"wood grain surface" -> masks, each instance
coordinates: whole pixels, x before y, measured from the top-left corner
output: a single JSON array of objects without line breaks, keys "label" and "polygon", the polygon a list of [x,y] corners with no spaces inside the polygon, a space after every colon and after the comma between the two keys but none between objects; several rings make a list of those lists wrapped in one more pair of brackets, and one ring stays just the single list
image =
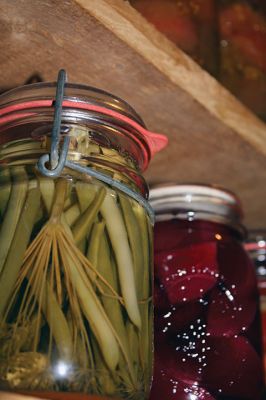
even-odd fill
[{"label": "wood grain surface", "polygon": [[165,181],[214,183],[225,187],[237,193],[242,200],[246,217],[245,222],[248,227],[266,227],[266,126],[231,95],[213,78],[204,71],[173,44],[157,31],[124,0],[47,0],[40,2],[33,0],[0,0],[0,89],[3,90],[24,83],[32,73],[37,72],[46,80],[55,80],[58,69],[65,67],[70,81],[92,85],[114,93],[130,103],[143,118],[149,129],[165,134],[169,137],[170,143],[167,149],[155,157],[145,175],[150,183],[157,183]]}]

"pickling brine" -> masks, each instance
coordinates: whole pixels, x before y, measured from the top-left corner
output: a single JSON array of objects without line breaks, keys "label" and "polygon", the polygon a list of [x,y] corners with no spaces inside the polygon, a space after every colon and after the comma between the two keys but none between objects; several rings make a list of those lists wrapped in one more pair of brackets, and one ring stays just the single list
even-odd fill
[{"label": "pickling brine", "polygon": [[[23,121],[23,129],[17,125],[20,115],[15,114],[13,122],[2,127],[2,139],[6,132],[10,140],[4,143],[0,149],[1,170],[0,185],[0,389],[32,393],[59,392],[81,393],[127,399],[143,399],[148,397],[151,382],[152,346],[152,223],[144,203],[122,191],[123,185],[145,197],[145,183],[139,172],[139,164],[143,161],[133,158],[139,143],[132,138],[128,148],[125,132],[130,133],[130,126],[123,125],[121,136],[125,143],[119,139],[119,121],[113,118],[111,134],[105,133],[108,129],[99,117],[88,111],[83,116],[83,124],[70,123],[72,114],[63,108],[62,121],[67,124],[70,141],[67,158],[122,183],[120,191],[101,180],[65,167],[57,178],[45,177],[36,167],[36,160],[50,149],[50,126],[44,121],[52,110],[48,107],[36,111]],[[55,88],[51,85],[39,84],[40,96],[50,95]],[[20,97],[32,96],[36,90],[35,84],[32,89],[21,90]],[[97,93],[82,87],[90,102]],[[111,96],[100,91],[97,96],[102,96],[101,102],[112,100]],[[71,86],[65,90],[69,102],[75,91]],[[72,113],[76,112],[77,105],[73,103]],[[126,104],[114,99],[127,110]]]}]

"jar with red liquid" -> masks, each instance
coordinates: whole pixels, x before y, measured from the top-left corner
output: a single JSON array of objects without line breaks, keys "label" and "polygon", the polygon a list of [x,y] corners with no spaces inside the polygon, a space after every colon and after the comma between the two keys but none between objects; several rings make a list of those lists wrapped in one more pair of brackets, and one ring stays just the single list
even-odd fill
[{"label": "jar with red liquid", "polygon": [[[260,297],[260,306],[262,326],[263,347],[264,359],[264,374],[266,371],[266,230],[254,230],[253,231],[249,231],[248,238],[246,242],[245,247],[249,254],[254,264],[256,272],[259,291]],[[264,380],[266,381],[266,374]]]},{"label": "jar with red liquid", "polygon": [[266,17],[263,12],[265,11],[265,1],[229,0],[220,0],[219,17],[220,57],[220,75],[219,80],[238,98],[261,118],[266,119]]},{"label": "jar with red liquid", "polygon": [[151,189],[150,202],[156,213],[155,240],[155,368],[150,400],[228,400],[260,400],[263,387],[263,370],[261,356],[259,301],[254,267],[242,243],[245,231],[241,223],[242,213],[240,202],[232,193],[215,187],[200,185],[171,185]]},{"label": "jar with red liquid", "polygon": [[218,51],[218,39],[216,21],[216,4],[215,0],[130,0],[131,5],[135,8],[151,23],[161,32],[186,53],[190,55],[193,59],[206,69],[213,75],[217,75]]}]

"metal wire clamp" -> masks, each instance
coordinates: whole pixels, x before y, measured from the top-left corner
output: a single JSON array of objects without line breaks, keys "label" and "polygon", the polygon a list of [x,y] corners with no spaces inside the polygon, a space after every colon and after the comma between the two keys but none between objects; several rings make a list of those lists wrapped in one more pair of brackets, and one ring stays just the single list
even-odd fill
[{"label": "metal wire clamp", "polygon": [[[139,204],[145,208],[151,220],[151,223],[154,224],[155,219],[153,210],[147,200],[143,198],[140,194],[129,188],[124,184],[105,174],[88,167],[83,166],[67,160],[68,151],[70,142],[70,136],[65,135],[59,156],[59,149],[60,135],[62,131],[61,123],[65,84],[67,80],[67,76],[65,70],[61,69],[58,74],[58,76],[54,106],[55,110],[54,119],[51,137],[51,145],[50,154],[45,154],[40,157],[37,163],[38,170],[46,177],[55,178],[59,177],[64,168],[66,167],[81,173],[86,174],[103,182],[114,188],[115,188],[135,199]],[[51,169],[47,168],[46,164],[50,164]],[[66,131],[62,132],[66,134]]]}]

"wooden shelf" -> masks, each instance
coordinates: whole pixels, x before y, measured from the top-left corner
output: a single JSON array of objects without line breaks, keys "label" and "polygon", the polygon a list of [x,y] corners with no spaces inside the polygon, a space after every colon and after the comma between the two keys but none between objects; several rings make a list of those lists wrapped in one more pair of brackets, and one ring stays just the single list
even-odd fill
[{"label": "wooden shelf", "polygon": [[166,134],[170,141],[169,147],[154,159],[146,175],[149,182],[156,183],[164,181],[215,183],[230,189],[239,195],[243,203],[248,227],[266,227],[266,126],[242,105],[219,84],[173,44],[157,31],[124,0],[70,0],[66,1],[48,0],[39,3],[34,0],[2,0],[0,5],[2,9],[0,26],[1,42],[0,56],[1,61],[0,86],[1,90],[21,84],[34,72],[39,72],[45,80],[54,80],[59,68],[63,67],[67,70],[70,81],[88,84],[114,93],[130,103],[141,115],[149,129]]}]

